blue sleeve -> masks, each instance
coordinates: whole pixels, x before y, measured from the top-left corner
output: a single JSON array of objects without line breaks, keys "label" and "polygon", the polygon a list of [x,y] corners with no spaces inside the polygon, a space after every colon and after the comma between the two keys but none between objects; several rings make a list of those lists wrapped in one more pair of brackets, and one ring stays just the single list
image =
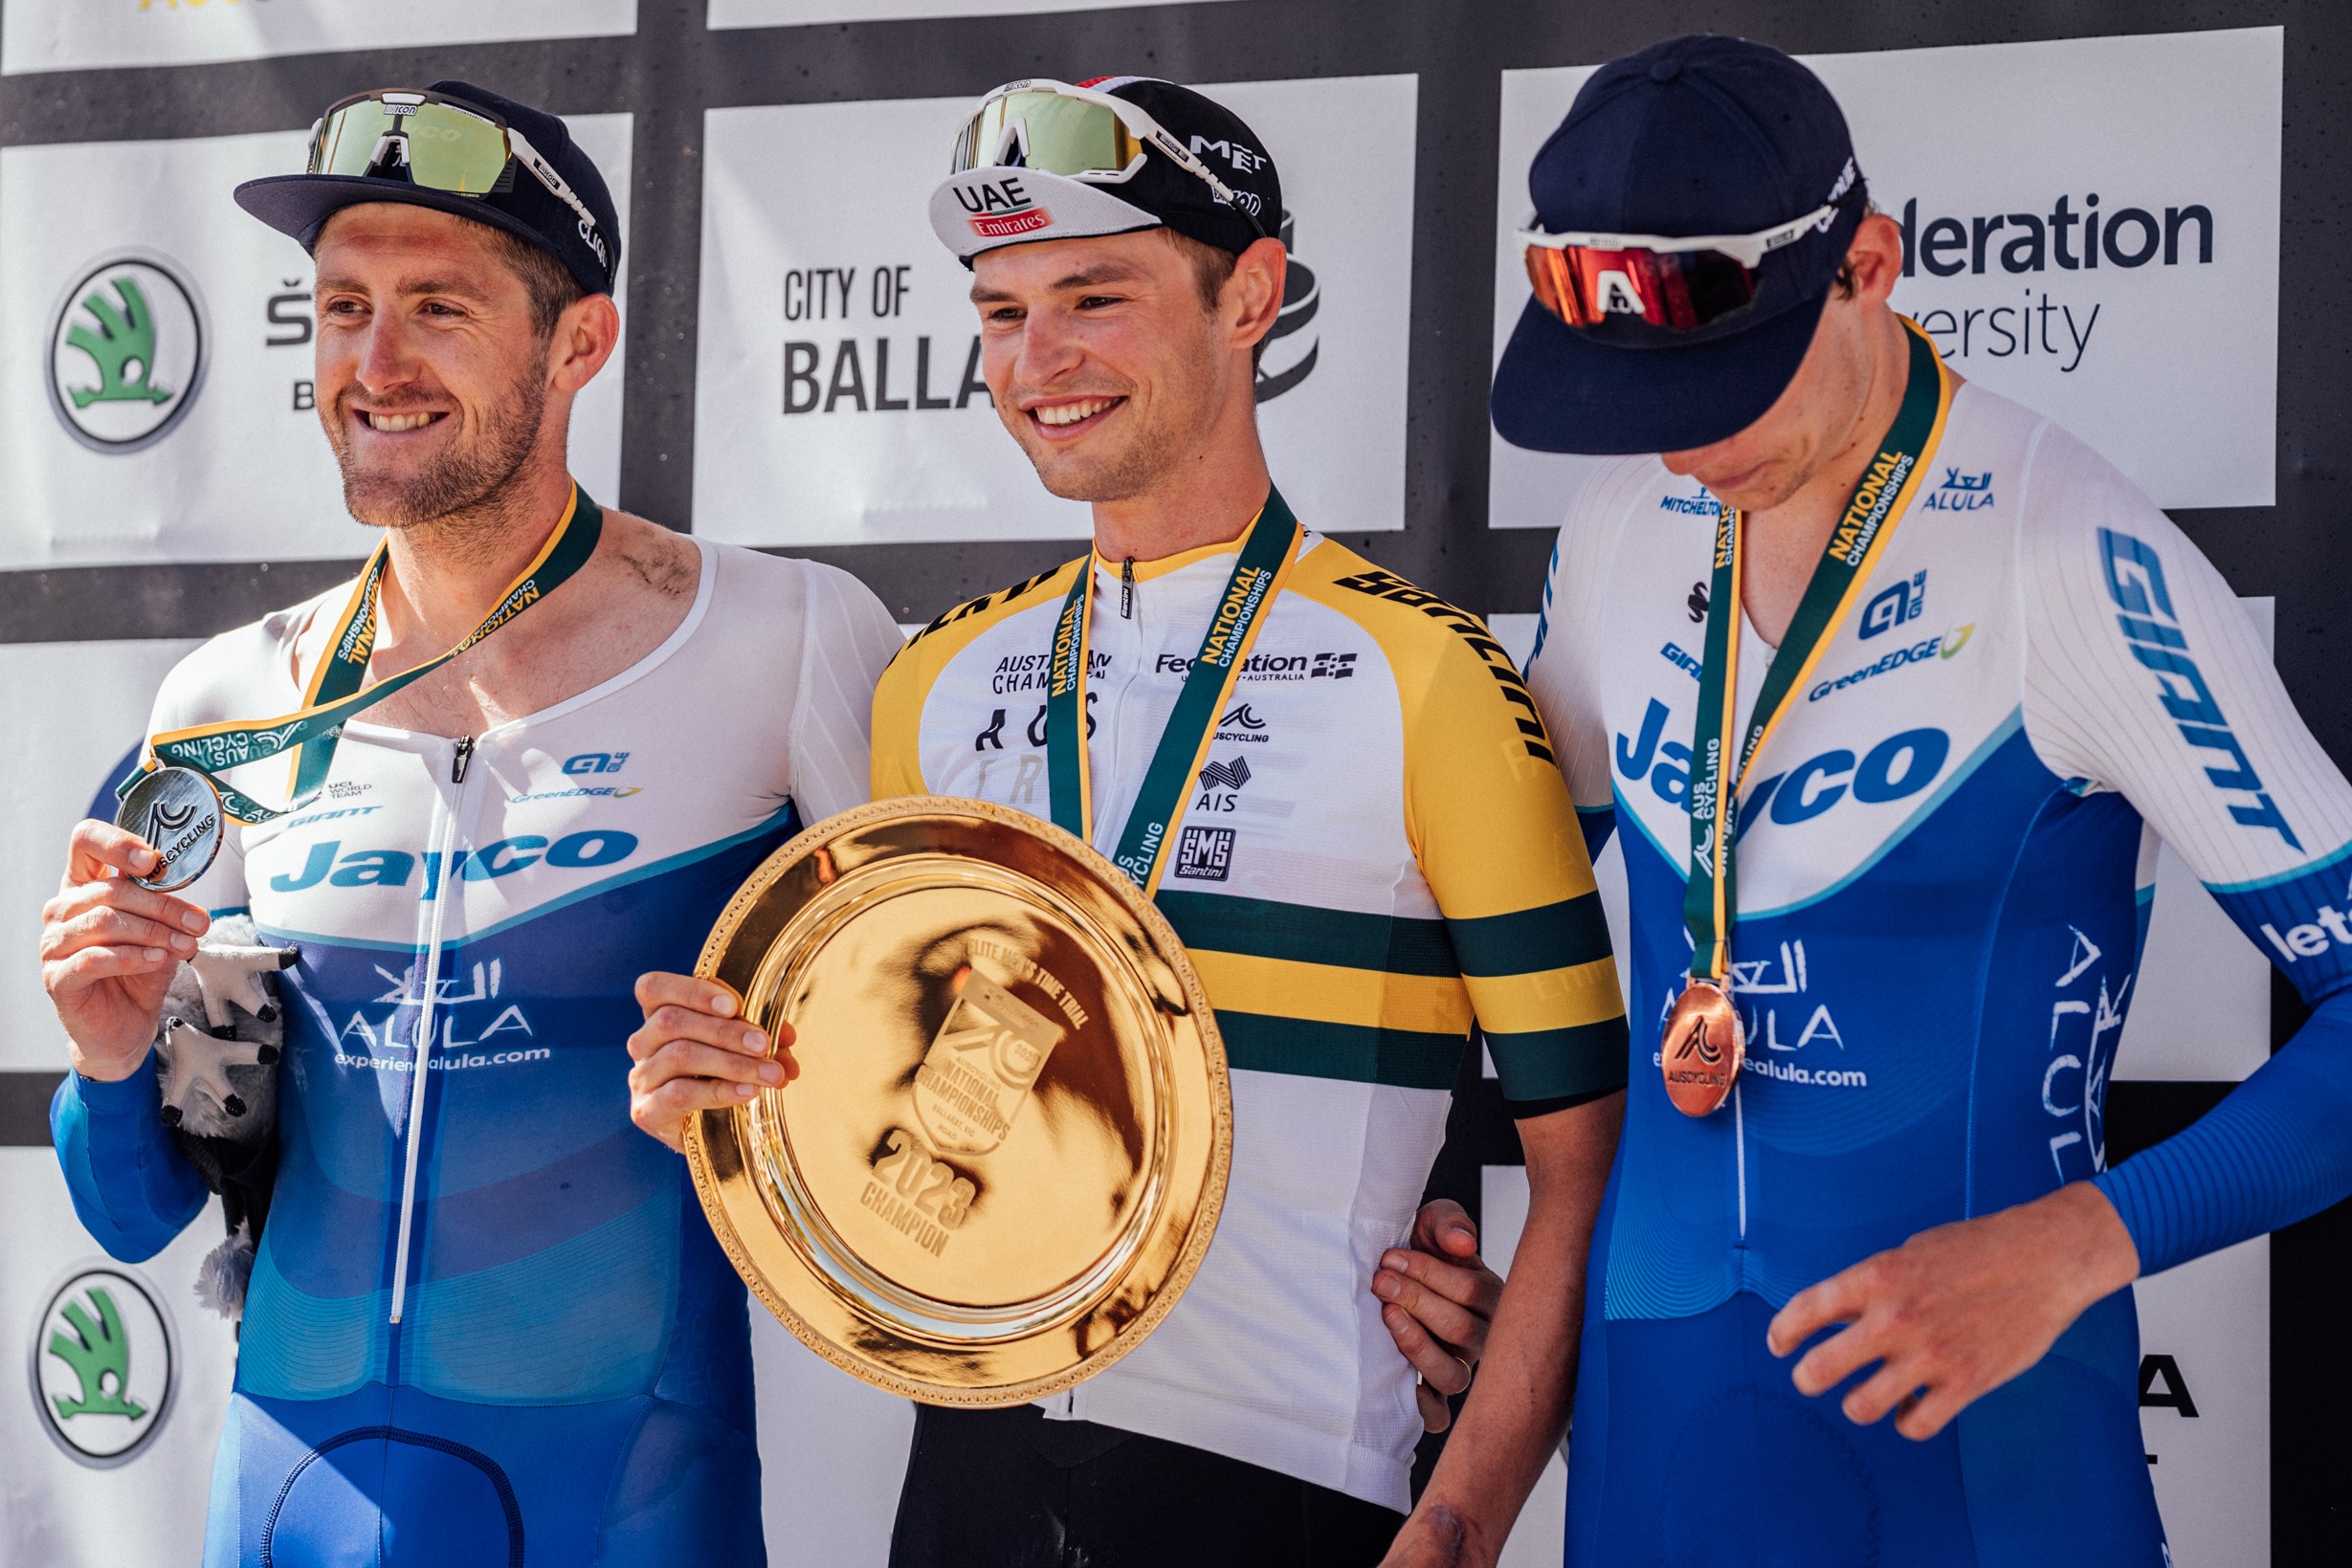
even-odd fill
[{"label": "blue sleeve", "polygon": [[2274,1056],[2192,1126],[2094,1179],[2118,1210],[2138,1249],[2144,1275],[2296,1222],[2352,1195],[2352,927],[2343,861],[2338,857],[2288,878],[2212,890],[2221,905],[2297,987],[2314,1010],[2308,1021]]},{"label": "blue sleeve", "polygon": [[124,1262],[141,1263],[158,1252],[202,1211],[211,1194],[163,1124],[155,1062],[152,1052],[137,1072],[119,1082],[97,1082],[70,1072],[53,1098],[50,1121],[55,1144],[78,1218],[110,1256]]}]

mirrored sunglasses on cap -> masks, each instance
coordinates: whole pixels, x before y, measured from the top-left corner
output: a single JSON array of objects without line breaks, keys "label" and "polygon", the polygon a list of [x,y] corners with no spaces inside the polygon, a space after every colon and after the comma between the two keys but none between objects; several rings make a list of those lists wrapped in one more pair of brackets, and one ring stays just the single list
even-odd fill
[{"label": "mirrored sunglasses on cap", "polygon": [[583,236],[610,269],[610,254],[599,224],[586,204],[526,138],[488,109],[429,91],[381,90],[353,96],[332,105],[313,127],[307,171],[312,174],[381,178],[400,169],[415,187],[456,195],[479,197],[512,188],[512,166],[518,163],[580,217]]},{"label": "mirrored sunglasses on cap", "polygon": [[988,93],[955,139],[950,175],[990,166],[1019,166],[1095,184],[1122,184],[1141,168],[1147,150],[1155,151],[1208,185],[1220,202],[1241,213],[1263,238],[1267,232],[1248,200],[1238,195],[1179,140],[1140,106],[1111,95],[1042,77],[1007,83]]},{"label": "mirrored sunglasses on cap", "polygon": [[1670,331],[1693,331],[1733,316],[1754,304],[1765,255],[1802,238],[1809,229],[1824,228],[1842,208],[1859,197],[1859,184],[1843,196],[1787,223],[1751,234],[1676,237],[1597,232],[1549,233],[1532,225],[1517,233],[1535,296],[1543,308],[1572,327],[1596,326],[1611,315],[1631,316]]}]

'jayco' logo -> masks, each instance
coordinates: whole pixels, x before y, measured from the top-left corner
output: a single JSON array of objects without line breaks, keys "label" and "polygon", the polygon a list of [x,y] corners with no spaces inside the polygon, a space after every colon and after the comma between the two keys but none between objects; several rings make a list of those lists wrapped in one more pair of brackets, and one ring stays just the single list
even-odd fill
[{"label": "'jayco' logo", "polygon": [[35,1393],[44,1426],[69,1456],[102,1469],[126,1463],[149,1443],[167,1412],[174,1389],[174,1342],[161,1307],[143,1285],[118,1269],[102,1266],[78,1272],[53,1292],[35,1324],[33,1348]]},{"label": "'jayco' logo", "polygon": [[84,271],[62,297],[53,318],[48,366],[52,407],[74,438],[95,451],[115,453],[137,452],[160,440],[185,416],[200,386],[207,360],[203,314],[192,285],[164,257],[127,251],[105,258]]}]

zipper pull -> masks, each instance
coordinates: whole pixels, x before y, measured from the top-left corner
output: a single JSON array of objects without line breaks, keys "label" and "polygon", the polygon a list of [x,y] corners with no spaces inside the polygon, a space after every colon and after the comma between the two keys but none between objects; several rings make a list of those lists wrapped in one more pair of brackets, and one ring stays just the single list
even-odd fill
[{"label": "zipper pull", "polygon": [[459,738],[454,754],[451,778],[454,784],[462,784],[466,776],[475,745],[474,737]]},{"label": "zipper pull", "polygon": [[1123,560],[1121,565],[1121,616],[1125,619],[1132,619],[1135,587],[1134,562],[1131,556]]}]

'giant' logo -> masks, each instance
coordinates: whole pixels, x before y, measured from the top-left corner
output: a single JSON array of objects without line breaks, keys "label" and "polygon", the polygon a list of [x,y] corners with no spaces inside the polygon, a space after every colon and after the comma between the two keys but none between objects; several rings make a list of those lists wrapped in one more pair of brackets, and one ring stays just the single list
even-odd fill
[{"label": "'giant' logo", "polygon": [[70,1456],[86,1465],[104,1469],[127,1463],[145,1447],[163,1424],[175,1392],[176,1346],[168,1318],[145,1286],[124,1271],[108,1266],[78,1270],[49,1296],[33,1333],[33,1392],[45,1430]]},{"label": "'giant' logo", "polygon": [[185,416],[200,389],[209,355],[204,314],[193,285],[171,261],[146,252],[122,252],[92,265],[65,291],[53,316],[47,371],[52,406],[71,435],[90,450],[110,453],[136,453],[163,439]]}]

